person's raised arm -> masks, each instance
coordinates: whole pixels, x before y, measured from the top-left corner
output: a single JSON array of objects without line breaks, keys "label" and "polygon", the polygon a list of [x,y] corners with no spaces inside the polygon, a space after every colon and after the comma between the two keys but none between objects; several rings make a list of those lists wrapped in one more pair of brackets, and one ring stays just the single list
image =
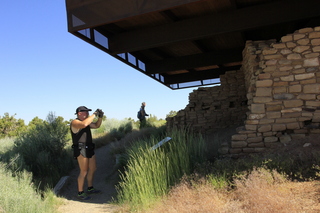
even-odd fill
[{"label": "person's raised arm", "polygon": [[77,119],[73,120],[71,124],[73,128],[77,129],[81,129],[86,127],[92,123],[95,117],[98,113],[96,110],[92,115],[88,116],[87,118],[83,120],[79,120]]},{"label": "person's raised arm", "polygon": [[90,127],[94,129],[99,128],[101,126],[102,120],[104,113],[101,109],[97,109],[96,112],[98,111],[98,118],[97,122],[93,123],[90,124]]}]

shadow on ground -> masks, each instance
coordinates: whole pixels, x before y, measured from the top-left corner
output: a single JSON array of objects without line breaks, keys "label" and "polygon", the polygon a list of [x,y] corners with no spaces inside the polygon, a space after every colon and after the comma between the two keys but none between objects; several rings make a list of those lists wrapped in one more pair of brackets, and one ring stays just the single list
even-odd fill
[{"label": "shadow on ground", "polygon": [[[96,155],[97,163],[97,168],[94,179],[94,187],[102,191],[102,193],[98,194],[90,195],[92,199],[83,201],[77,198],[77,178],[79,174],[79,169],[78,165],[71,172],[70,170],[69,176],[62,188],[60,190],[58,195],[68,200],[70,200],[89,203],[104,204],[112,202],[116,198],[117,192],[115,186],[119,181],[119,173],[116,167],[115,159],[110,153],[110,144],[100,148],[95,151]],[[87,183],[85,183],[85,190],[87,187]]]}]

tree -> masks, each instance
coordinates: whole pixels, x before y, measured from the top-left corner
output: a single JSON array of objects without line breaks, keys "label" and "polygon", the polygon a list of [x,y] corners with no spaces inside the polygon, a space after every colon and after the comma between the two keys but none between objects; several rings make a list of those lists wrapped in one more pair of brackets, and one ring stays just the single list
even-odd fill
[{"label": "tree", "polygon": [[17,114],[10,116],[9,113],[4,113],[4,115],[2,118],[0,115],[0,138],[17,136],[20,133],[26,129],[26,127],[24,121],[25,120],[13,118]]},{"label": "tree", "polygon": [[36,117],[31,120],[28,125],[29,128],[33,128],[38,125],[43,123],[44,121],[36,116]]},{"label": "tree", "polygon": [[165,116],[168,117],[173,117],[177,115],[177,112],[175,111],[170,110],[172,111],[168,112],[170,113]]}]

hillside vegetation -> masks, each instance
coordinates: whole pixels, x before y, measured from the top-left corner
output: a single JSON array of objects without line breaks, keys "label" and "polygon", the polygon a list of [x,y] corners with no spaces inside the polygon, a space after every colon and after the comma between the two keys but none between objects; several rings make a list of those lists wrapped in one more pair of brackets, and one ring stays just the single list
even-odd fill
[{"label": "hillside vegetation", "polygon": [[[207,151],[212,149],[201,135],[192,133],[186,130],[175,130],[171,132],[167,132],[163,121],[150,122],[147,128],[139,130],[135,121],[128,119],[118,121],[105,119],[100,131],[93,131],[94,140],[98,147],[108,144],[112,147],[111,154],[119,161],[120,180],[117,186],[118,195],[113,202],[121,208],[118,212],[237,212],[255,213],[278,212],[320,212],[320,172],[320,135],[313,135],[299,141],[292,141],[287,145],[272,151],[237,159],[210,157]],[[14,137],[5,137],[0,140],[0,179],[4,189],[4,193],[0,193],[0,212],[57,212],[57,207],[63,201],[52,193],[52,189],[61,176],[65,175],[74,167],[75,163],[72,159],[71,145],[68,127],[68,123],[50,113],[46,121],[37,120]],[[214,146],[226,140],[231,135],[217,134],[210,146]],[[154,150],[150,148],[166,137],[172,138],[162,146]]]}]

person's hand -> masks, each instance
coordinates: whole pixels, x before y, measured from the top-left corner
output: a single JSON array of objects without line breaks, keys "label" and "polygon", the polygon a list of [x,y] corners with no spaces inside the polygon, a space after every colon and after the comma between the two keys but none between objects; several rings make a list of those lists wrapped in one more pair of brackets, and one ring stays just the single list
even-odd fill
[{"label": "person's hand", "polygon": [[93,114],[95,114],[95,116],[99,116],[100,112],[98,108]]},{"label": "person's hand", "polygon": [[102,118],[104,114],[105,113],[101,110],[103,109],[98,109],[99,111],[99,118]]}]

